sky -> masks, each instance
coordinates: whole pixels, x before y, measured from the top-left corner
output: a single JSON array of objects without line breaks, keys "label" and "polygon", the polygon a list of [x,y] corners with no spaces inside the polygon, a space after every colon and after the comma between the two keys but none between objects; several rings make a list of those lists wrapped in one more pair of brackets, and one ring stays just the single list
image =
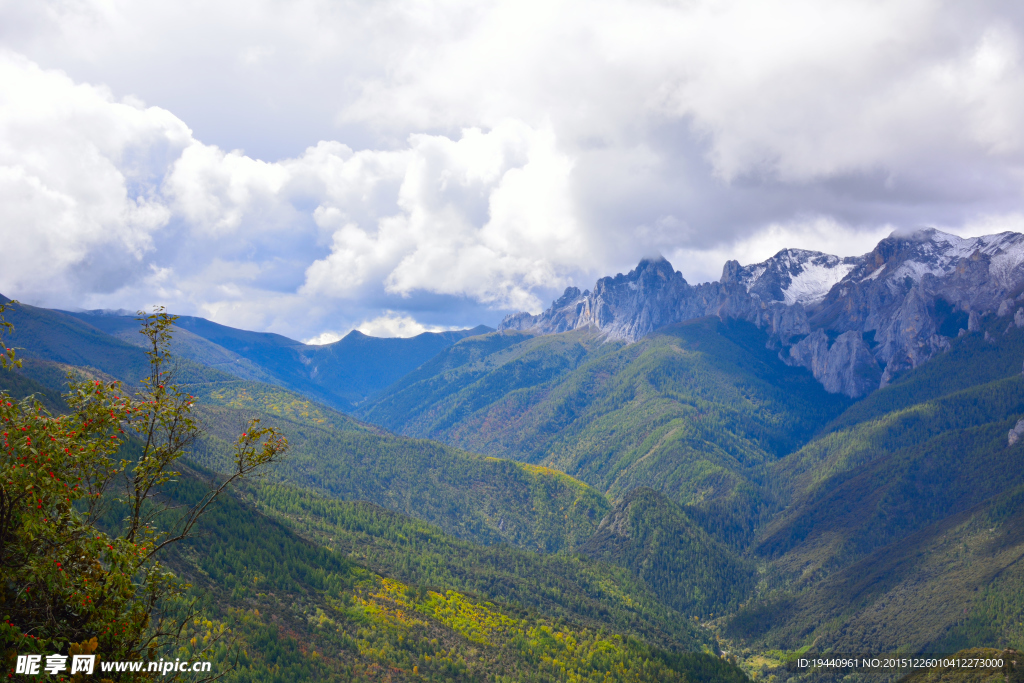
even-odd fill
[{"label": "sky", "polygon": [[726,259],[755,263],[788,246],[844,255],[864,254],[893,230],[928,226],[967,236],[1024,228],[1024,6],[1015,2],[752,0],[422,1],[280,0],[0,0],[0,293],[30,304],[67,309],[129,309],[164,305],[174,312],[317,343],[329,342],[354,329],[378,336],[409,336],[423,331],[496,324],[510,311],[540,311],[568,285],[590,288],[598,277],[629,271],[641,258],[664,255],[692,283],[718,279]]}]

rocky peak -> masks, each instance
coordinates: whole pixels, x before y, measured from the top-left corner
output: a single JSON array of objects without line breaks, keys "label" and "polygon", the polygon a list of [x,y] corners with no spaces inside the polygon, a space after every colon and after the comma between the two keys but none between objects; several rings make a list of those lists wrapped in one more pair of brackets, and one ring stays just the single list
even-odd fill
[{"label": "rocky peak", "polygon": [[681,273],[675,270],[669,261],[662,256],[655,258],[643,258],[635,268],[625,275],[620,273],[612,277],[606,277],[599,279],[595,287],[595,295],[598,291],[624,286],[653,290],[673,281],[677,281],[683,284],[687,284]]},{"label": "rocky peak", "polygon": [[652,259],[644,259],[629,273],[598,279],[592,293],[571,287],[544,312],[536,316],[520,313],[507,316],[498,329],[532,330],[542,333],[554,333],[591,326],[601,330],[611,338],[635,341],[661,326],[680,320],[679,303],[691,289],[681,274],[663,257]]},{"label": "rocky peak", "polygon": [[963,238],[931,228],[924,228],[908,232],[895,231],[877,245],[874,250],[859,259],[861,263],[849,275],[850,282],[860,282],[868,279],[901,280],[908,278],[917,283],[929,275],[940,279],[971,268],[971,264],[984,263],[997,279],[1019,266],[1024,259],[1024,235],[1008,232],[981,237]]},{"label": "rocky peak", "polygon": [[857,264],[855,258],[844,258],[815,251],[788,248],[780,251],[766,261],[743,267],[737,261],[728,261],[723,271],[722,284],[735,283],[743,286],[750,293],[767,302],[783,302],[788,305],[799,304],[806,306],[815,304],[823,300],[831,288],[845,277]]},{"label": "rocky peak", "polygon": [[562,296],[552,302],[552,308],[560,308],[569,304],[581,298],[585,294],[576,287],[571,286],[566,288]]},{"label": "rocky peak", "polygon": [[[1016,305],[1024,296],[1024,235],[1011,232],[965,239],[930,228],[892,233],[866,255],[846,258],[803,249],[784,249],[764,262],[743,266],[736,261],[726,262],[720,281],[692,286],[664,258],[644,259],[629,273],[599,279],[591,293],[571,286],[547,311],[535,316],[523,312],[506,318],[500,328],[529,330],[543,334],[587,327],[598,328],[610,338],[635,341],[666,325],[707,315],[747,320],[766,330],[784,361],[808,368],[829,390],[858,398],[890,380],[901,371],[918,366],[949,346],[950,340],[966,323],[965,335],[980,329],[980,315],[991,312],[1024,322],[1024,310]],[[951,331],[942,325],[943,316],[955,315],[965,319]]]}]

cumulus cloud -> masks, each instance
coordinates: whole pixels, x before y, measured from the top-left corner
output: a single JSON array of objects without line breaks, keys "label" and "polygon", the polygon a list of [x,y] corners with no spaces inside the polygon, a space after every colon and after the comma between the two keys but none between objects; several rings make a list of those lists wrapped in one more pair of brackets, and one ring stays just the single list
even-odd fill
[{"label": "cumulus cloud", "polygon": [[[402,296],[418,290],[473,298],[500,308],[536,308],[540,302],[532,295],[533,288],[560,285],[566,274],[584,268],[590,257],[585,233],[576,221],[569,183],[572,162],[559,151],[552,131],[535,130],[519,121],[504,121],[486,134],[478,129],[466,129],[457,141],[443,136],[413,135],[396,203],[401,212],[366,227],[348,221],[334,232],[330,255],[310,265],[303,293],[346,296],[373,274],[384,275],[385,290]],[[340,207],[321,204],[317,223],[322,227],[342,218]]]},{"label": "cumulus cloud", "polygon": [[427,332],[442,332],[458,328],[446,326],[423,325],[410,316],[396,313],[392,311],[386,311],[384,315],[378,317],[360,324],[355,328],[366,335],[378,337],[411,337]]},{"label": "cumulus cloud", "polygon": [[166,226],[171,215],[152,184],[150,159],[179,153],[191,137],[186,126],[167,111],[116,100],[107,89],[73,83],[64,73],[43,70],[19,55],[0,51],[0,195],[3,217],[3,268],[0,272],[0,290],[7,292],[30,292],[39,298],[81,287],[93,291],[111,290],[139,266],[145,253],[151,249],[153,233]]},{"label": "cumulus cloud", "polygon": [[496,321],[506,309],[537,310],[566,284],[589,286],[595,277],[629,268],[642,256],[661,251],[693,282],[718,278],[724,260],[759,261],[787,245],[844,254],[863,253],[894,227],[934,225],[962,233],[1020,227],[1024,153],[1024,18],[1015,6],[993,1],[959,5],[930,0],[886,3],[864,0],[703,1],[403,2],[353,3],[183,0],[177,3],[43,0],[0,7],[0,234],[4,241],[0,291],[48,305],[124,308],[159,302],[225,322],[307,338],[380,320],[409,319],[403,329]]},{"label": "cumulus cloud", "polygon": [[[572,163],[559,149],[553,132],[510,120],[487,132],[467,128],[456,140],[440,135],[412,134],[404,149],[356,152],[339,142],[319,142],[295,158],[270,163],[196,140],[182,122],[162,109],[115,101],[106,89],[75,84],[63,73],[44,70],[22,58],[8,55],[2,66],[14,84],[0,113],[8,143],[0,170],[0,190],[7,199],[7,264],[0,287],[15,295],[25,292],[47,303],[60,303],[76,292],[94,303],[129,292],[189,305],[221,319],[239,319],[240,309],[293,304],[302,298],[355,299],[374,290],[406,298],[417,292],[453,295],[501,308],[539,307],[533,289],[560,285],[590,259],[585,233],[576,221],[569,182]],[[105,260],[122,263],[116,278],[94,267]],[[82,292],[72,276],[83,273],[94,281]]]},{"label": "cumulus cloud", "polygon": [[[455,326],[424,325],[411,316],[388,310],[382,315],[359,323],[354,329],[368,336],[388,338],[399,337],[405,338],[413,337],[426,332],[442,332],[459,328]],[[320,345],[334,343],[346,336],[349,332],[326,331],[303,341],[307,344]]]},{"label": "cumulus cloud", "polygon": [[845,225],[828,216],[805,216],[790,222],[770,224],[759,231],[742,239],[709,249],[681,249],[665,253],[666,258],[691,282],[713,281],[720,278],[724,264],[728,260],[737,260],[744,265],[761,262],[777,253],[781,245],[817,251],[842,256],[860,255],[869,251],[882,239],[888,236],[895,227],[891,225],[879,225],[868,228]]}]

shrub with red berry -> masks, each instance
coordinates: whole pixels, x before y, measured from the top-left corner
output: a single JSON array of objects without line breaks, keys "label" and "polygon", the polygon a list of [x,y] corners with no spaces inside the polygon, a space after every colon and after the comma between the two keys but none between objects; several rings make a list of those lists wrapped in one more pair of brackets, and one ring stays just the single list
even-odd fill
[{"label": "shrub with red berry", "polygon": [[[208,506],[235,481],[280,458],[288,443],[274,428],[261,428],[256,420],[247,425],[234,444],[234,466],[198,503],[176,514],[171,524],[159,498],[160,489],[181,474],[174,468],[200,436],[192,398],[172,383],[167,369],[173,317],[160,310],[141,318],[151,364],[149,375],[131,392],[119,382],[96,379],[69,381],[65,414],[52,414],[32,398],[17,401],[0,392],[0,653],[12,672],[15,654],[67,653],[74,645],[95,639],[95,652],[104,659],[146,661],[179,636],[181,623],[170,623],[160,608],[186,588],[158,560],[162,549],[187,537]],[[0,343],[0,362],[6,371],[18,364],[13,351]],[[113,510],[124,516],[114,530],[97,522]],[[0,306],[0,324],[9,329],[2,316],[5,306]]]}]

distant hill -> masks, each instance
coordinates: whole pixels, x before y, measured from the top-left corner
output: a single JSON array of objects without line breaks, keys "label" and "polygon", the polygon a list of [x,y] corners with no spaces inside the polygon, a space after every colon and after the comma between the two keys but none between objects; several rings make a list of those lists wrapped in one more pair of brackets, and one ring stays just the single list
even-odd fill
[{"label": "distant hill", "polygon": [[[307,345],[277,334],[246,331],[218,324],[202,318],[181,315],[177,322],[173,351],[179,356],[244,379],[271,383],[303,392],[337,409],[348,412],[369,396],[381,390],[460,339],[493,331],[485,326],[464,330],[435,333],[428,332],[409,338],[375,338],[353,331],[337,342],[323,345]],[[129,344],[141,343],[135,316],[99,311],[60,312]]]}]

